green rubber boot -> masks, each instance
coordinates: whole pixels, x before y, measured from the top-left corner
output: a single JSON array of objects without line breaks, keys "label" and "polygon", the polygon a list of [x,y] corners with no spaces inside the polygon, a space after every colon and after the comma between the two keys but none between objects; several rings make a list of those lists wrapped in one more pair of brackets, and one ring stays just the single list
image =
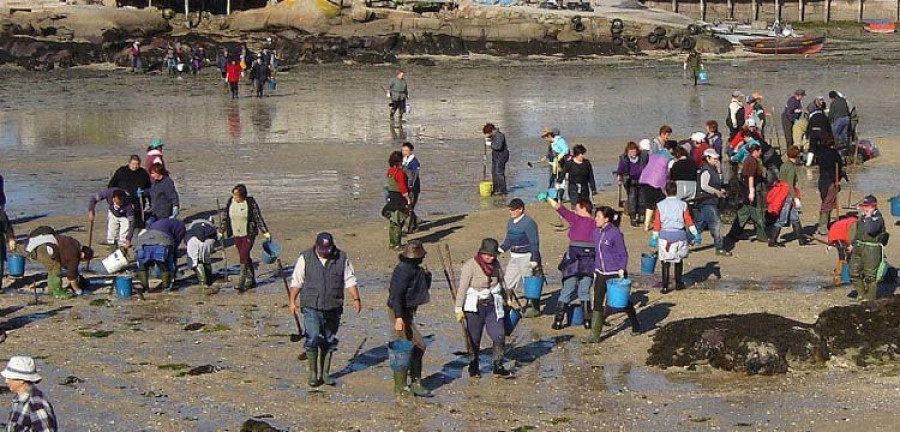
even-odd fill
[{"label": "green rubber boot", "polygon": [[540,300],[529,300],[524,316],[526,318],[535,318],[541,316],[540,307]]},{"label": "green rubber boot", "polygon": [[602,311],[593,311],[592,316],[592,325],[590,335],[582,339],[582,343],[599,343],[601,340],[601,336],[604,323],[604,316]]},{"label": "green rubber boot", "polygon": [[197,278],[199,285],[204,285],[208,286],[208,277],[206,271],[205,265],[199,263],[195,268],[195,274]]},{"label": "green rubber boot", "polygon": [[318,371],[319,375],[318,380],[319,382],[329,386],[335,386],[335,381],[330,375],[330,371],[332,359],[332,352],[326,349],[323,353],[320,349],[319,356],[319,369]]},{"label": "green rubber boot", "polygon": [[317,349],[307,350],[308,358],[308,385],[314,388],[318,387],[322,385],[322,381],[320,381],[318,367],[319,369],[319,353]]},{"label": "green rubber boot", "polygon": [[393,370],[394,387],[394,391],[397,395],[404,396],[409,395],[409,389],[407,386],[408,373],[408,369],[399,370]]},{"label": "green rubber boot", "polygon": [[408,372],[410,383],[409,390],[414,396],[421,397],[431,397],[433,396],[431,392],[421,384],[422,368],[422,357],[424,353],[418,355],[414,352]]},{"label": "green rubber boot", "polygon": [[245,287],[247,276],[247,267],[244,265],[240,265],[240,274],[239,281],[237,285],[235,285],[235,289],[241,292],[247,291]]},{"label": "green rubber boot", "polygon": [[252,289],[256,287],[256,282],[255,269],[252,263],[247,266],[247,280],[246,289]]},{"label": "green rubber boot", "polygon": [[62,288],[62,281],[60,275],[48,275],[47,282],[47,290],[48,294],[57,299],[70,299],[75,296]]},{"label": "green rubber boot", "polygon": [[142,287],[142,292],[149,292],[150,288],[149,283],[149,273],[145,270],[140,270],[136,274],[138,281]]},{"label": "green rubber boot", "polygon": [[402,229],[401,225],[391,222],[389,229],[389,245],[391,249],[399,250],[402,246]]}]

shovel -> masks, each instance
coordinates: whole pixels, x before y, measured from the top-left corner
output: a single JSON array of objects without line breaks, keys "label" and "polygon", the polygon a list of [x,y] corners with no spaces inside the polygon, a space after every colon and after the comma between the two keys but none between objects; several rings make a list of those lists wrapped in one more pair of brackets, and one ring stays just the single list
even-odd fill
[{"label": "shovel", "polygon": [[[94,220],[90,220],[89,223],[89,229],[87,246],[90,248],[92,245],[93,232],[94,224]],[[90,271],[90,261],[92,260],[88,260],[83,271],[86,272]]]},{"label": "shovel", "polygon": [[[297,334],[290,335],[291,342],[297,342],[303,339],[304,333],[299,318],[296,314],[291,314],[294,318],[297,329]],[[290,298],[290,290],[288,282],[284,272],[282,263],[280,259],[276,259],[276,264],[278,268],[280,276],[283,282],[286,293]]]}]

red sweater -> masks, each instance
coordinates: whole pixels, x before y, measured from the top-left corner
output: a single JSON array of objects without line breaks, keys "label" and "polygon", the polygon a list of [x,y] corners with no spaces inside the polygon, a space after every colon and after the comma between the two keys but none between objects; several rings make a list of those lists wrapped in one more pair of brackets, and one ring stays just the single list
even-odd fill
[{"label": "red sweater", "polygon": [[240,80],[242,69],[238,63],[228,63],[226,66],[226,78],[227,82],[232,83],[239,82]]},{"label": "red sweater", "polygon": [[389,167],[389,169],[387,172],[387,176],[393,178],[396,182],[398,186],[399,190],[402,195],[407,195],[408,193],[407,176],[399,166]]}]

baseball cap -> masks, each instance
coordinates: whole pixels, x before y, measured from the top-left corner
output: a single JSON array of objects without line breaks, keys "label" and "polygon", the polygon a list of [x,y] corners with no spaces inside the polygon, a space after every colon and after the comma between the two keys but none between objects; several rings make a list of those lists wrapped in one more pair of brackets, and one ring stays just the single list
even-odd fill
[{"label": "baseball cap", "polygon": [[524,207],[524,201],[518,198],[514,198],[509,202],[508,207],[510,209],[523,209]]},{"label": "baseball cap", "polygon": [[317,234],[315,246],[317,250],[320,254],[326,255],[331,254],[334,250],[334,240],[332,234],[325,232]]},{"label": "baseball cap", "polygon": [[805,96],[806,94],[805,90],[803,89],[798,89],[793,93],[796,95]]},{"label": "baseball cap", "polygon": [[721,156],[717,153],[715,149],[709,148],[710,149],[706,149],[703,153],[703,158],[710,157],[717,158],[717,159]]},{"label": "baseball cap", "polygon": [[695,132],[690,136],[691,141],[698,142],[703,142],[707,135],[701,132]]},{"label": "baseball cap", "polygon": [[732,97],[735,98],[739,98],[743,97],[743,93],[741,91],[737,90],[736,90],[732,92]]},{"label": "baseball cap", "polygon": [[877,198],[873,195],[868,195],[860,201],[857,205],[860,206],[868,206],[872,207],[877,206]]}]

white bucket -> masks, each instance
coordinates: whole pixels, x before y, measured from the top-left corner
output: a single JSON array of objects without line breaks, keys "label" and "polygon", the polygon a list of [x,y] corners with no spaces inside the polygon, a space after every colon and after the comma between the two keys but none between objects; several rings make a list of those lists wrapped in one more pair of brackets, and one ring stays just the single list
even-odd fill
[{"label": "white bucket", "polygon": [[120,272],[128,266],[128,261],[121,249],[118,249],[106,258],[101,261],[108,274],[112,274]]}]

